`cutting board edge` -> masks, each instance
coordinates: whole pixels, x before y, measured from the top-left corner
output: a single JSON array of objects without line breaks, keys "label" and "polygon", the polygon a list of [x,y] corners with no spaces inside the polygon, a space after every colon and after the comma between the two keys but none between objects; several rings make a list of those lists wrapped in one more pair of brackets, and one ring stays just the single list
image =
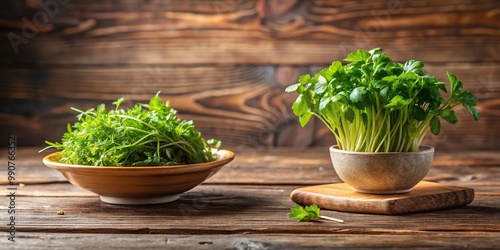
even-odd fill
[{"label": "cutting board edge", "polygon": [[[379,205],[375,207],[372,206],[372,210],[369,211],[364,209],[356,209],[351,207],[350,209],[345,209],[340,205],[328,204],[318,201],[321,199],[317,196],[329,197],[327,198],[332,199],[332,197],[325,194],[321,194],[319,195],[316,193],[295,190],[291,192],[290,197],[295,203],[302,205],[308,205],[317,204],[320,208],[330,210],[346,212],[362,213],[381,214],[388,214],[386,209],[384,209]],[[334,199],[332,203],[335,201],[339,201],[344,202],[345,198]],[[371,203],[368,201],[361,201],[364,203]]]},{"label": "cutting board edge", "polygon": [[[398,207],[397,205],[402,200],[411,200],[416,197],[425,197],[430,195],[418,195],[414,197],[404,197],[397,199],[380,200],[377,204],[375,200],[363,200],[358,198],[354,198],[355,202],[369,204],[369,206],[361,206],[361,208],[351,207],[345,204],[349,201],[349,198],[343,197],[337,197],[308,191],[307,189],[313,187],[317,187],[333,185],[342,183],[327,184],[317,185],[295,189],[290,193],[290,197],[295,203],[303,205],[309,205],[316,204],[321,208],[331,210],[347,212],[375,214],[392,215],[397,215],[424,212],[439,210],[449,208],[453,208],[465,206],[469,204],[474,200],[475,192],[473,188],[463,187],[432,182],[428,182],[436,185],[460,190],[447,190],[433,194],[433,201],[439,203],[430,208],[415,206]],[[449,193],[456,193],[454,200],[450,201],[447,195]],[[325,200],[330,200],[326,204]],[[372,206],[375,202],[377,206]],[[370,207],[370,209],[365,209],[363,208]]]}]

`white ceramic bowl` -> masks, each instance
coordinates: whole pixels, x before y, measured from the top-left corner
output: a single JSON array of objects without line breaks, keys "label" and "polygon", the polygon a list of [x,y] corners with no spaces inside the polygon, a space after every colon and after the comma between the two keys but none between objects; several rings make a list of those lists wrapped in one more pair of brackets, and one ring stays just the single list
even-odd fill
[{"label": "white ceramic bowl", "polygon": [[60,156],[60,152],[53,153],[43,158],[43,163],[47,166],[61,172],[70,183],[100,195],[100,199],[104,202],[114,204],[153,204],[170,202],[178,199],[182,193],[194,188],[205,180],[213,175],[225,165],[234,159],[234,153],[228,150],[219,150],[216,154],[216,160],[211,162],[195,164],[172,166],[117,167],[109,166],[110,167],[91,166],[67,164],[59,162]]}]

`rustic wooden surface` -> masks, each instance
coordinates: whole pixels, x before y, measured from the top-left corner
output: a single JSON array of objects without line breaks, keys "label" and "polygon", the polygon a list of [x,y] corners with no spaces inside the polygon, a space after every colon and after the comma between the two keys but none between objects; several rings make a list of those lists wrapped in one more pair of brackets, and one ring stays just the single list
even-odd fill
[{"label": "rustic wooden surface", "polygon": [[[288,211],[294,204],[289,196],[294,189],[310,185],[340,182],[330,163],[328,152],[324,147],[306,149],[292,148],[269,148],[259,152],[236,152],[235,160],[202,185],[181,196],[180,200],[168,204],[141,206],[119,206],[102,203],[96,195],[67,183],[58,172],[42,165],[41,158],[44,154],[36,154],[37,148],[19,148],[17,152],[17,181],[24,184],[18,190],[19,195],[16,200],[16,243],[7,242],[6,228],[2,227],[3,235],[0,239],[3,248],[18,249],[118,248],[164,249],[281,249],[382,248],[493,249],[498,246],[500,235],[500,155],[497,151],[437,152],[433,166],[425,180],[474,188],[476,196],[472,203],[464,207],[420,213],[394,216],[339,212],[323,210],[321,214],[342,219],[344,223],[324,221],[299,223],[287,218]],[[7,196],[0,200],[0,221],[7,221]],[[6,190],[6,178],[1,178],[0,189]],[[6,153],[1,153],[0,162],[7,162]],[[61,208],[65,211],[64,215],[56,214]]]},{"label": "rustic wooden surface", "polygon": [[[182,118],[193,119],[206,138],[217,137],[226,145],[244,150],[274,146],[327,146],[334,143],[333,138],[318,120],[305,128],[300,127],[290,108],[295,96],[283,93],[285,86],[294,82],[300,74],[312,73],[358,48],[382,47],[396,60],[401,61],[416,58],[424,61],[429,72],[444,80],[446,70],[453,72],[464,82],[466,88],[479,96],[480,122],[474,122],[463,109],[458,111],[460,122],[452,127],[444,124],[441,137],[428,137],[425,142],[441,149],[500,149],[500,130],[496,127],[500,120],[500,2],[495,0],[413,1],[365,0],[361,1],[281,0],[142,1],[82,0],[62,1],[56,13],[48,19],[48,25],[32,25],[33,18],[43,16],[45,12],[37,1],[0,1],[0,138],[16,133],[20,144],[41,146],[44,140],[59,140],[67,124],[76,120],[69,107],[90,108],[102,102],[109,103],[124,95],[131,102],[142,102],[161,89],[164,98],[170,99]],[[9,34],[23,35],[23,26],[29,37],[35,28],[38,32],[18,46],[17,54],[7,38]]]},{"label": "rustic wooden surface", "polygon": [[462,187],[426,181],[422,181],[415,186],[411,192],[402,194],[381,195],[360,193],[353,190],[350,186],[345,183],[338,183],[309,186],[296,189],[291,192],[290,197],[294,202],[303,205],[310,205],[315,204],[321,208],[338,211],[393,215],[398,214],[404,214],[420,212],[425,212],[440,209],[459,207],[466,205],[472,202],[474,198],[474,191],[472,188]]}]

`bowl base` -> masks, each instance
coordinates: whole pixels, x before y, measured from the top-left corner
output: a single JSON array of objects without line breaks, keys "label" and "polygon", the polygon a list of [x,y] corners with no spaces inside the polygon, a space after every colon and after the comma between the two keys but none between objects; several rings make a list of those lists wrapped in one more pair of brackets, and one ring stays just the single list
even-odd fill
[{"label": "bowl base", "polygon": [[101,201],[105,202],[105,203],[121,205],[137,205],[158,204],[172,202],[180,198],[180,194],[174,194],[176,195],[172,195],[153,197],[140,197],[136,198],[122,197],[100,196]]},{"label": "bowl base", "polygon": [[353,188],[351,188],[355,191],[360,193],[371,194],[401,194],[411,192],[413,188],[406,189],[400,190],[364,190]]}]

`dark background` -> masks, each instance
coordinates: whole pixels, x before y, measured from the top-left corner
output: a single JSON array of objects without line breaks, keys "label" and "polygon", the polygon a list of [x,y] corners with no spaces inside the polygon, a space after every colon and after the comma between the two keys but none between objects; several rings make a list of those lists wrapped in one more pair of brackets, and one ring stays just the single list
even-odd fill
[{"label": "dark background", "polygon": [[181,118],[192,119],[205,137],[222,139],[224,147],[239,150],[281,146],[325,146],[334,144],[334,139],[317,119],[305,128],[301,128],[290,107],[296,96],[282,92],[286,86],[296,81],[298,76],[305,73],[313,73],[359,48],[381,47],[394,59],[401,62],[414,58],[424,62],[426,71],[445,81],[446,70],[454,72],[467,88],[479,97],[480,121],[476,123],[462,107],[458,111],[460,122],[452,127],[444,123],[440,137],[428,136],[425,142],[441,149],[500,149],[500,1],[493,0],[413,1],[409,0],[391,1],[372,0],[358,1],[256,1],[234,0],[213,1],[117,0],[45,0],[41,3],[33,0],[0,1],[0,139],[15,133],[21,146],[42,146],[44,140],[59,140],[67,125],[77,120],[70,107],[86,109],[103,102],[110,106],[112,101],[124,96],[129,103],[144,102],[160,90],[164,100],[169,99]]}]

